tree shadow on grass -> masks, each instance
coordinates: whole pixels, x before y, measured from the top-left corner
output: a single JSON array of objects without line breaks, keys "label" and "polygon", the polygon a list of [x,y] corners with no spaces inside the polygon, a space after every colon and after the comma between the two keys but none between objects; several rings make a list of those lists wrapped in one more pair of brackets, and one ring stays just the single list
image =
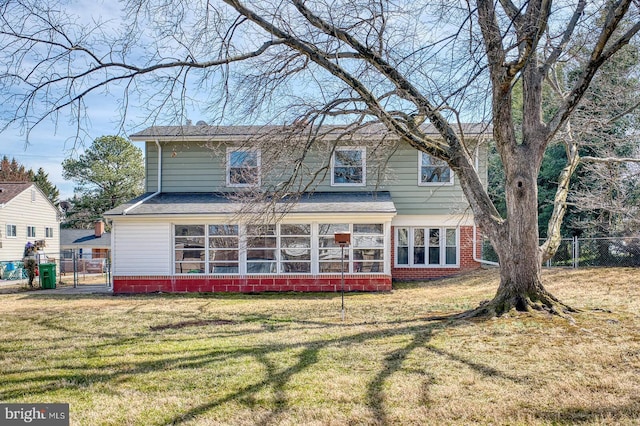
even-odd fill
[{"label": "tree shadow on grass", "polygon": [[535,418],[554,424],[574,424],[590,423],[616,424],[619,422],[628,421],[628,419],[640,419],[640,399],[636,398],[631,402],[614,406],[586,407],[575,406],[555,409],[543,410],[534,413]]},{"label": "tree shadow on grass", "polygon": [[[273,410],[257,424],[276,424],[278,415],[284,412],[289,404],[286,394],[286,384],[296,375],[311,367],[319,361],[319,352],[331,346],[348,346],[378,339],[410,334],[412,339],[408,344],[389,353],[384,359],[383,366],[367,387],[366,403],[371,413],[371,419],[379,424],[389,424],[389,411],[386,405],[386,397],[383,389],[386,381],[403,368],[405,361],[415,350],[423,348],[461,363],[485,376],[493,376],[515,381],[522,380],[504,373],[492,367],[441,351],[429,345],[435,328],[454,327],[458,324],[454,321],[443,322],[440,316],[436,323],[427,318],[427,323],[420,321],[413,325],[399,328],[385,328],[383,323],[378,330],[362,332],[345,337],[331,338],[293,345],[283,345],[288,349],[298,347],[303,349],[297,357],[297,363],[279,372],[266,355],[283,348],[268,347],[258,353],[253,354],[258,361],[263,364],[267,373],[262,381],[247,386],[221,398],[214,399],[204,404],[199,405],[177,416],[166,420],[167,424],[180,424],[194,419],[228,402],[241,402],[266,389],[271,389],[273,396]],[[423,387],[422,392],[428,392],[428,387]],[[397,325],[397,321],[391,324]]]},{"label": "tree shadow on grass", "polygon": [[[427,318],[402,322],[397,321],[379,322],[374,325],[325,323],[318,321],[300,321],[260,315],[251,315],[244,318],[239,317],[235,323],[197,322],[189,323],[182,321],[164,325],[158,329],[126,336],[110,333],[103,335],[96,333],[97,341],[81,349],[87,354],[106,349],[111,353],[125,352],[138,344],[147,345],[151,341],[170,338],[172,332],[188,332],[187,327],[200,327],[212,331],[207,339],[225,338],[229,336],[223,328],[231,330],[233,335],[269,333],[269,329],[239,328],[244,324],[286,324],[291,327],[304,329],[337,328],[335,332],[327,332],[327,336],[300,342],[296,341],[214,348],[209,347],[187,352],[158,350],[151,360],[136,361],[135,357],[121,364],[117,357],[97,367],[87,361],[87,365],[73,358],[73,352],[67,355],[73,365],[67,367],[61,359],[60,372],[43,370],[40,374],[31,374],[27,377],[8,377],[0,397],[7,400],[44,395],[60,388],[83,389],[93,384],[100,383],[118,386],[136,375],[168,370],[196,370],[200,368],[212,368],[243,357],[251,358],[260,365],[260,379],[222,396],[213,398],[178,414],[170,414],[168,418],[158,419],[157,424],[180,424],[197,419],[225,404],[233,402],[252,409],[256,398],[267,392],[270,396],[269,403],[259,407],[269,411],[256,422],[263,425],[278,423],[280,416],[292,407],[287,388],[295,376],[309,370],[320,362],[322,351],[337,347],[350,347],[393,337],[409,337],[409,342],[387,353],[379,370],[367,384],[365,402],[370,412],[370,421],[382,424],[390,423],[390,410],[384,389],[389,380],[404,367],[407,360],[416,350],[422,349],[439,356],[444,356],[485,376],[497,376],[510,380],[520,380],[504,373],[495,368],[434,347],[430,342],[436,329],[455,327],[462,323],[442,317]],[[42,323],[57,330],[73,335],[74,329],[49,322]],[[281,368],[272,358],[285,354],[291,365]],[[426,394],[429,390],[426,380],[421,391]],[[356,332],[348,335],[349,328]],[[90,331],[84,337],[91,337]],[[363,332],[359,327],[367,327]]]}]

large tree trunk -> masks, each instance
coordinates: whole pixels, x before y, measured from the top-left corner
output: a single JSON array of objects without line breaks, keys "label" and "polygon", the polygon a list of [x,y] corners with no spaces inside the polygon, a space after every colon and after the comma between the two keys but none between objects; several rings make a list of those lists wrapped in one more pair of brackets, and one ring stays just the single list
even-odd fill
[{"label": "large tree trunk", "polygon": [[[524,154],[530,161],[512,159],[506,170],[505,192],[507,207],[507,218],[501,230],[493,236],[493,245],[498,255],[500,264],[500,285],[493,300],[483,303],[476,309],[462,316],[499,316],[513,309],[520,311],[544,311],[560,315],[576,311],[558,300],[544,288],[541,277],[543,252],[538,243],[538,227],[537,176],[538,170],[537,161]],[[519,150],[528,149],[520,145]]]}]

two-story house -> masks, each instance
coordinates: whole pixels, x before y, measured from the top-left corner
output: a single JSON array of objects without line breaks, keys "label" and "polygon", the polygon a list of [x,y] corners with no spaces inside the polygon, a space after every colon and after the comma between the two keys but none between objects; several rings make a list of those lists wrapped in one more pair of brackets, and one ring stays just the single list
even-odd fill
[{"label": "two-story house", "polygon": [[[455,176],[445,163],[418,151],[384,132],[380,126],[371,126],[343,137],[337,128],[321,127],[318,137],[305,139],[305,135],[288,136],[275,126],[155,126],[130,136],[131,140],[145,142],[147,193],[104,214],[112,223],[113,284],[115,293],[204,291],[241,292],[284,291],[340,291],[343,270],[346,291],[383,291],[392,289],[392,280],[424,279],[440,277],[479,267],[477,259],[480,252],[473,216]],[[473,152],[480,175],[486,177],[486,136],[482,125],[468,125],[463,129]],[[334,240],[335,233],[350,233],[350,245],[341,248]],[[285,186],[289,192],[278,192]]]},{"label": "two-story house", "polygon": [[26,244],[44,241],[44,252],[51,256],[58,256],[60,249],[59,241],[60,221],[60,212],[49,200],[41,190],[33,182],[0,182],[0,261],[5,263],[9,262],[22,261]]}]

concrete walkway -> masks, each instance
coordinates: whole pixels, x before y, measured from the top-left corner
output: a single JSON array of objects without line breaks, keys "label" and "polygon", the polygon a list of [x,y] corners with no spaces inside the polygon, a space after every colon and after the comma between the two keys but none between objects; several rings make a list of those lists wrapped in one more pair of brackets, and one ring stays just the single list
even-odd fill
[{"label": "concrete walkway", "polygon": [[[112,294],[112,288],[104,284],[81,284],[74,288],[72,285],[59,285],[54,289],[41,289],[28,291],[29,294],[49,294],[53,295],[57,294],[61,295],[88,294]],[[26,287],[29,280],[0,280],[0,288],[2,294],[13,293],[13,289],[17,292],[21,292],[21,288]],[[35,285],[38,285],[37,280]]]},{"label": "concrete walkway", "polygon": [[112,288],[107,286],[104,284],[99,284],[97,285],[94,284],[90,285],[79,285],[76,287],[70,286],[58,287],[55,289],[46,289],[36,290],[31,293],[33,294],[40,294],[63,295],[69,295],[96,294],[112,294]]}]

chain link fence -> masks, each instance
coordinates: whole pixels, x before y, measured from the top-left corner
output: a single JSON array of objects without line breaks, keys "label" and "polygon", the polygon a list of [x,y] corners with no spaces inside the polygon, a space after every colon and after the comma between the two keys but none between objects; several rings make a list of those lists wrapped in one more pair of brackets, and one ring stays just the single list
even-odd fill
[{"label": "chain link fence", "polygon": [[[49,253],[36,255],[36,262],[39,264],[55,264],[56,282],[62,282],[76,286],[86,284],[101,284],[110,285],[111,281],[111,259],[110,252],[106,251],[97,256],[88,255],[80,250],[64,250],[58,253]],[[27,270],[22,259],[18,260],[0,260],[0,280],[7,282],[12,281],[28,280]],[[37,286],[39,281],[38,275],[34,281]],[[37,272],[41,269],[37,267]]]},{"label": "chain link fence", "polygon": [[[640,238],[636,237],[588,238],[575,238],[563,239],[554,257],[546,263],[546,267],[570,267],[574,268],[585,267],[640,267]],[[482,260],[498,262],[497,254],[486,237],[483,241],[482,254]]]}]

